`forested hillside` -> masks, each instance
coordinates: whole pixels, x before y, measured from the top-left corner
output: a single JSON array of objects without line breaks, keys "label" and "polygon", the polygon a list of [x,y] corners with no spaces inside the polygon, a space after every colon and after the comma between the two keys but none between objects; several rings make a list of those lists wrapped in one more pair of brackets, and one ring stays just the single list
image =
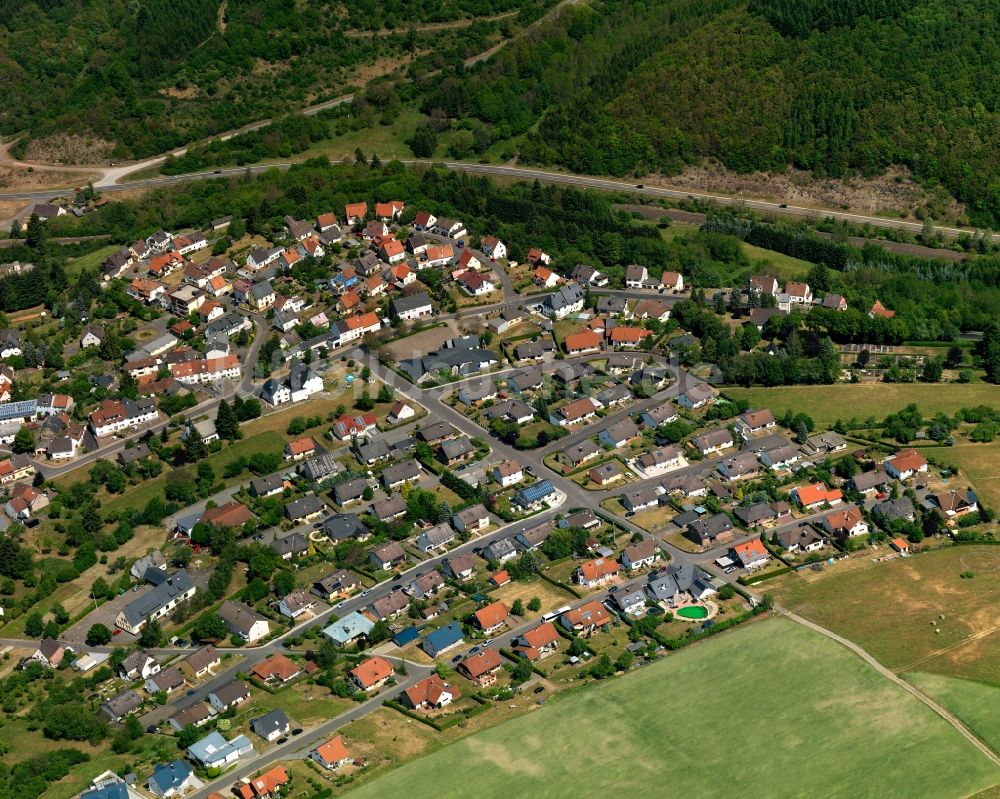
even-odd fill
[{"label": "forested hillside", "polygon": [[[195,139],[297,109],[317,98],[331,97],[407,63],[427,70],[486,48],[509,26],[535,19],[555,0],[304,0],[32,0],[0,0],[0,136],[26,132],[19,154],[30,139],[66,133],[107,141],[107,157],[150,156]],[[445,37],[423,25],[493,16],[509,12],[514,15],[462,28],[461,36]]]},{"label": "forested hillside", "polygon": [[1000,0],[748,0],[648,0],[644,3],[596,2],[573,8],[534,41],[518,42],[472,73],[437,78],[422,97],[426,114],[472,117],[524,139],[519,143],[522,160],[599,174],[640,175],[659,169],[671,173],[711,155],[735,171],[783,169],[789,164],[834,177],[850,173],[875,174],[894,164],[906,165],[922,182],[943,184],[967,206],[974,223],[995,225],[1000,219],[1000,42],[998,31]]}]

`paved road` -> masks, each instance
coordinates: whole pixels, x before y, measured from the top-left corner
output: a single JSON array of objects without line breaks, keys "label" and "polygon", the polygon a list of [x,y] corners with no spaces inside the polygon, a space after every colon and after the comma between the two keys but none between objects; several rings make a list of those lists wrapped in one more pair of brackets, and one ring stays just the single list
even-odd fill
[{"label": "paved road", "polygon": [[[442,163],[448,169],[486,175],[514,178],[614,192],[626,192],[633,195],[679,200],[693,199],[723,206],[747,208],[782,216],[819,219],[831,218],[861,225],[867,224],[880,228],[904,230],[917,233],[922,231],[922,223],[850,212],[835,209],[806,207],[736,196],[650,186],[626,181],[532,168],[448,161]],[[100,184],[102,193],[148,189],[223,176],[237,176],[245,174],[247,167],[222,168],[218,172],[206,171],[123,182],[110,185]],[[45,201],[67,189],[52,189],[44,191],[32,191],[0,193],[0,199]],[[935,230],[944,236],[955,237],[963,233],[974,234],[974,229],[943,226],[935,226]],[[249,167],[251,173],[256,174],[275,168],[283,171],[296,162],[280,162]],[[411,165],[429,165],[440,162],[411,159],[402,162]]]}]

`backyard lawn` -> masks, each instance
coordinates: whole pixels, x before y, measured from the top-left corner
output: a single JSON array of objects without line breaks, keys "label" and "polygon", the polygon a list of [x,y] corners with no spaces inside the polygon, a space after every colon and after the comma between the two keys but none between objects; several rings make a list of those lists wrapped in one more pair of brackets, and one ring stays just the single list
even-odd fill
[{"label": "backyard lawn", "polygon": [[[751,793],[775,798],[811,796],[966,797],[1000,782],[1000,770],[915,698],[898,689],[843,648],[816,634],[784,620],[771,620],[749,626],[661,660],[629,676],[550,700],[546,707],[461,740],[377,778],[349,794],[354,799],[404,794],[410,799],[463,795],[468,774],[476,774],[476,792],[480,799],[515,797],[604,797],[610,784],[634,797],[662,797],[667,784],[671,794],[730,798],[734,791],[733,752],[739,751],[739,785],[753,787]],[[408,753],[416,754],[427,745],[423,742]],[[837,746],[816,745],[822,741],[837,741]]]},{"label": "backyard lawn", "polygon": [[873,383],[868,384],[841,384],[830,386],[787,386],[772,388],[725,388],[724,393],[734,400],[745,399],[754,407],[771,409],[777,418],[790,408],[794,412],[804,411],[812,416],[818,427],[828,426],[838,419],[846,422],[853,417],[863,420],[873,416],[880,421],[887,415],[901,409],[910,403],[915,403],[926,418],[940,412],[953,413],[963,407],[971,407],[983,404],[996,405],[998,389],[991,384],[979,383],[935,385],[931,384],[897,384]]},{"label": "backyard lawn", "polygon": [[[954,546],[822,577],[814,581],[792,576],[771,583],[779,603],[859,644],[888,667],[901,672],[915,671],[976,679],[1000,685],[1000,610],[995,598],[1000,592],[1000,549],[989,546]],[[972,577],[961,578],[962,573],[972,573]]]}]

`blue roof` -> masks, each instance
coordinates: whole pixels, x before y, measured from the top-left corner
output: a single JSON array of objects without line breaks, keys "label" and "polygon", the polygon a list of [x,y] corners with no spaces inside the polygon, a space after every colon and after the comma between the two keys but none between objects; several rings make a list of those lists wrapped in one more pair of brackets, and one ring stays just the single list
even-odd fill
[{"label": "blue roof", "polygon": [[416,627],[412,626],[398,632],[393,639],[394,643],[398,646],[402,646],[415,640],[419,637],[419,633]]},{"label": "blue roof", "polygon": [[160,796],[172,789],[177,791],[193,772],[192,767],[187,762],[178,759],[168,764],[160,764],[156,766],[153,773],[149,779],[149,784],[151,789]]},{"label": "blue roof", "polygon": [[424,648],[428,650],[432,653],[440,651],[462,640],[464,636],[461,626],[457,622],[453,622],[448,625],[437,630],[427,635],[424,640]]},{"label": "blue roof", "polygon": [[339,643],[344,644],[370,632],[374,626],[374,622],[366,616],[355,611],[336,621],[325,628],[323,632],[327,637]]},{"label": "blue roof", "polygon": [[37,401],[33,399],[4,403],[0,404],[0,421],[4,421],[19,418],[26,418],[34,416],[36,412]]},{"label": "blue roof", "polygon": [[551,482],[547,479],[543,479],[516,492],[515,496],[515,500],[526,504],[530,504],[541,500],[555,492]]},{"label": "blue roof", "polygon": [[102,786],[89,790],[80,795],[79,799],[130,799],[125,782],[113,782]]}]

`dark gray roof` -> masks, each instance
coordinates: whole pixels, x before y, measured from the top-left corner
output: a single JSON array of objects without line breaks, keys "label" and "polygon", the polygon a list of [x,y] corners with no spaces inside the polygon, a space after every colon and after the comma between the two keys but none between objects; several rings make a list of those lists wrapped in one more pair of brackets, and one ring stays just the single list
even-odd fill
[{"label": "dark gray roof", "polygon": [[147,593],[126,605],[122,611],[123,615],[130,626],[134,627],[144,620],[155,611],[166,605],[171,601],[190,590],[194,584],[189,574],[184,570],[179,570]]},{"label": "dark gray roof", "polygon": [[414,310],[429,305],[433,307],[432,300],[426,292],[421,292],[408,296],[403,296],[395,298],[392,303],[396,313],[401,313]]},{"label": "dark gray roof", "polygon": [[339,541],[351,538],[362,538],[368,535],[368,529],[356,514],[339,514],[326,520],[323,527],[324,532],[332,541]]}]

